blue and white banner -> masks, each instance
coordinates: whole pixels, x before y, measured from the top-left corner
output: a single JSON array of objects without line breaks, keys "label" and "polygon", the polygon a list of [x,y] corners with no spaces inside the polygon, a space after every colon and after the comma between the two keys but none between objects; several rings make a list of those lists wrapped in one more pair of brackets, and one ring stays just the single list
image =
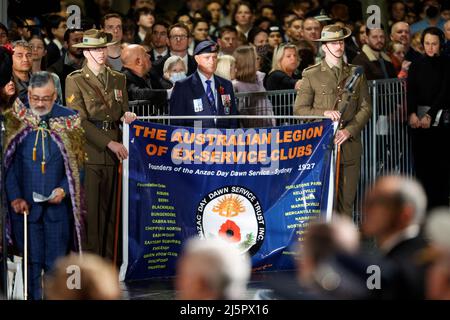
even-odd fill
[{"label": "blue and white banner", "polygon": [[123,253],[121,280],[134,280],[175,275],[176,261],[181,254],[184,241],[193,236],[204,238],[219,238],[251,255],[254,270],[271,270],[292,269],[294,265],[293,257],[298,243],[302,241],[304,230],[314,219],[331,217],[333,194],[333,175],[332,156],[334,127],[330,120],[308,124],[271,128],[249,129],[210,129],[177,127],[137,121],[125,127],[124,142],[129,151],[129,160],[124,162]]}]

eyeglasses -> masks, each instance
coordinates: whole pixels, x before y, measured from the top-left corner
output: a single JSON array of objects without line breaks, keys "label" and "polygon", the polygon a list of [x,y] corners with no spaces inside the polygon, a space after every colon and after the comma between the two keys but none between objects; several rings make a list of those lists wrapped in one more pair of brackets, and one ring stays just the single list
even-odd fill
[{"label": "eyeglasses", "polygon": [[53,96],[54,94],[50,95],[52,96],[46,96],[40,97],[35,95],[31,95],[30,97],[30,101],[34,103],[38,103],[41,102],[45,103],[49,103],[53,101]]},{"label": "eyeglasses", "polygon": [[171,38],[169,39],[173,39],[177,41],[185,40],[189,37],[186,35],[174,35],[169,37]]}]

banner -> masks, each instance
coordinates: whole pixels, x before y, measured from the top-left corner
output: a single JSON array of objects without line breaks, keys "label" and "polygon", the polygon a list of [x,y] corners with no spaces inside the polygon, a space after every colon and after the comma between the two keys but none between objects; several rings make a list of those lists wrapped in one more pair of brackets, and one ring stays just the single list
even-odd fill
[{"label": "banner", "polygon": [[124,162],[124,179],[123,262],[121,273],[121,280],[135,280],[155,277],[174,276],[177,259],[181,254],[184,241],[193,236],[204,238],[219,238],[251,255],[254,271],[290,269],[294,268],[293,256],[298,243],[302,241],[304,230],[314,218],[331,216],[333,195],[332,143],[334,128],[330,120],[308,124],[270,128],[248,129],[210,129],[177,127],[137,121],[125,127],[124,142],[129,151],[129,160]]}]

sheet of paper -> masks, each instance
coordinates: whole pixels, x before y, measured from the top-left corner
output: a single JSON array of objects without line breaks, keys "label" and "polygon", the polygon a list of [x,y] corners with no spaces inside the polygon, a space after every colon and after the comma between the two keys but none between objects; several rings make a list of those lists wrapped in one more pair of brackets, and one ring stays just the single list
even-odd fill
[{"label": "sheet of paper", "polygon": [[33,193],[33,201],[37,203],[46,202],[54,198],[56,195],[55,191],[53,191],[50,196],[46,197],[44,195],[34,192]]}]

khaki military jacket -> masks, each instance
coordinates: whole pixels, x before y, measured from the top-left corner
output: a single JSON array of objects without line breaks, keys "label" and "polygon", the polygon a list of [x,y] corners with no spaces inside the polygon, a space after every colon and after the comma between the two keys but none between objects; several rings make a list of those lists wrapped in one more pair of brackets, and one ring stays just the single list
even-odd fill
[{"label": "khaki military jacket", "polygon": [[[106,80],[104,86],[86,65],[81,69],[73,72],[67,76],[66,83],[66,103],[68,107],[79,111],[82,121],[82,125],[86,133],[87,144],[85,149],[88,157],[87,164],[111,165],[116,163],[117,159],[113,153],[106,147],[111,140],[121,142],[121,134],[118,125],[121,117],[128,109],[128,98],[126,86],[126,77],[122,74],[106,67]],[[99,127],[99,121],[115,122],[115,128],[110,130],[105,130]]]},{"label": "khaki military jacket", "polygon": [[[344,85],[347,79],[354,73],[356,66],[342,62],[340,75],[338,80],[324,59],[322,62],[308,68],[303,71],[302,83],[297,95],[294,106],[294,115],[312,115],[323,116],[325,110],[334,110],[343,111],[344,103],[348,97],[347,93],[342,94],[340,100],[337,95]],[[360,157],[362,151],[360,134],[370,118],[372,114],[372,107],[365,76],[361,75],[356,84],[355,91],[345,111],[342,115],[342,127],[348,130],[352,137],[342,145],[342,161],[347,161],[351,162]]]}]

